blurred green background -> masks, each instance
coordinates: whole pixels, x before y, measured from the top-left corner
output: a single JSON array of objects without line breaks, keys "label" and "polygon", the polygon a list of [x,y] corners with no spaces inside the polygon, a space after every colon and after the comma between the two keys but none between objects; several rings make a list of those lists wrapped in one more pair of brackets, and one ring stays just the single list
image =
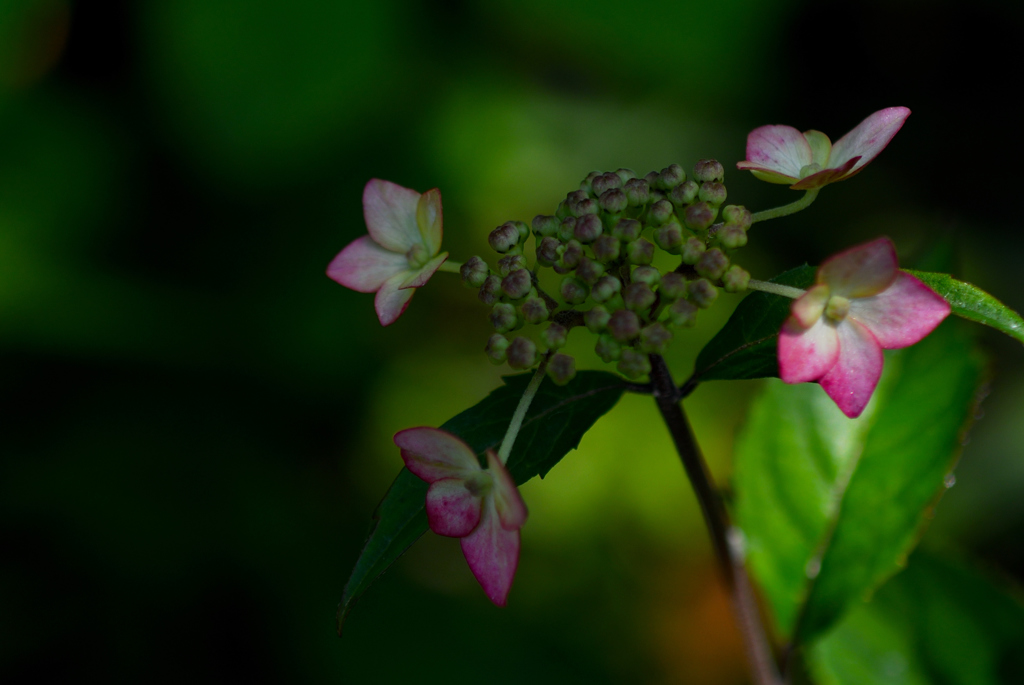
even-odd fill
[{"label": "blurred green background", "polygon": [[[1024,148],[1020,111],[1010,105],[1024,66],[1024,10],[1014,2],[844,2],[725,0],[719,2],[477,1],[178,0],[171,2],[0,0],[0,680],[8,683],[89,677],[104,682],[321,682],[741,683],[745,677],[739,647],[692,495],[649,398],[628,395],[545,480],[523,488],[532,513],[508,609],[493,609],[465,567],[457,542],[428,534],[358,603],[341,641],[334,633],[334,610],[378,500],[402,464],[390,436],[403,427],[438,424],[487,395],[507,369],[491,367],[481,352],[489,328],[483,307],[453,277],[439,273],[392,328],[378,326],[369,296],[348,291],[324,277],[327,261],[365,230],[359,197],[369,177],[444,193],[446,247],[457,260],[485,251],[487,231],[502,222],[548,212],[591,169],[652,169],[714,156],[726,164],[730,201],[761,209],[793,200],[792,192],[732,171],[753,126],[780,122],[838,137],[876,109],[905,104],[914,113],[888,150],[855,180],[832,186],[803,214],[757,228],[740,261],[759,279],[885,233],[895,238],[905,264],[942,264],[1022,310],[1024,235],[1018,201]],[[1009,340],[977,330],[992,359],[991,395],[928,536],[971,549],[1002,573],[1024,578],[1024,350]],[[728,478],[731,443],[755,384],[710,383],[686,401],[697,434],[722,483]],[[736,301],[731,298],[675,343],[670,362],[679,378]],[[580,346],[581,366],[602,366]]]}]

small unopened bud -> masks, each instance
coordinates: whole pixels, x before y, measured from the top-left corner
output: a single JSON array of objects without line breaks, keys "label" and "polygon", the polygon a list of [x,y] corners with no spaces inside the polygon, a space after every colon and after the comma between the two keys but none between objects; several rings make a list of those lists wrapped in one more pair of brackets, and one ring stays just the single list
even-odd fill
[{"label": "small unopened bud", "polygon": [[638,379],[650,373],[651,368],[648,356],[631,348],[626,348],[622,350],[620,362],[616,365],[619,372],[631,379]]},{"label": "small unopened bud", "polygon": [[573,214],[578,218],[599,213],[600,207],[596,200],[592,198],[587,198],[584,200],[573,205]]},{"label": "small unopened bud", "polygon": [[659,171],[652,171],[645,175],[644,180],[646,180],[652,189],[656,188],[659,175]]},{"label": "small unopened bud", "polygon": [[493,306],[490,316],[491,323],[497,332],[502,333],[508,332],[517,328],[519,321],[517,313],[514,306],[508,303],[498,303]]},{"label": "small unopened bud", "polygon": [[589,290],[585,283],[579,279],[572,276],[566,276],[561,282],[559,291],[563,299],[570,304],[579,304],[585,301],[588,295]]},{"label": "small unopened bud", "polygon": [[562,243],[566,242],[574,238],[575,230],[577,219],[573,216],[569,216],[564,218],[556,232],[556,236]]},{"label": "small unopened bud", "polygon": [[601,334],[595,346],[595,351],[602,360],[606,363],[620,359],[622,349],[621,344],[611,336],[607,334]]},{"label": "small unopened bud", "polygon": [[607,275],[600,278],[594,285],[592,289],[591,296],[596,302],[602,303],[606,302],[620,292],[622,288],[621,281],[617,278]]},{"label": "small unopened bud", "polygon": [[680,249],[683,242],[683,235],[682,228],[675,220],[655,229],[653,236],[655,244],[660,248],[671,254],[679,254]]},{"label": "small unopened bud", "polygon": [[471,256],[460,268],[460,274],[464,285],[471,288],[478,288],[482,286],[489,275],[490,269],[483,259],[478,256]]},{"label": "small unopened bud", "polygon": [[724,184],[717,182],[706,182],[701,185],[698,196],[700,200],[715,206],[721,205],[725,200],[727,196],[727,190]]},{"label": "small unopened bud", "polygon": [[667,198],[676,208],[691,204],[697,197],[699,190],[698,185],[693,181],[687,181],[675,187],[668,193]]},{"label": "small unopened bud", "polygon": [[650,197],[650,187],[647,181],[643,179],[635,178],[625,182],[623,189],[625,195],[629,206],[634,207],[640,206],[646,203]]},{"label": "small unopened bud", "polygon": [[598,200],[599,207],[609,213],[616,214],[622,212],[627,206],[628,202],[625,193],[620,189],[610,189],[601,194]]},{"label": "small unopened bud", "polygon": [[521,243],[528,239],[531,233],[530,228],[525,222],[521,221],[515,221],[511,222],[516,226],[519,234],[519,242]]},{"label": "small unopened bud", "polygon": [[629,243],[635,241],[641,234],[643,228],[639,221],[631,219],[619,219],[612,230],[612,235],[624,243]]},{"label": "small unopened bud", "polygon": [[604,193],[605,191],[622,187],[623,181],[616,173],[610,172],[602,175],[594,179],[592,183],[593,193],[598,196]]},{"label": "small unopened bud", "polygon": [[506,354],[509,342],[505,336],[496,333],[490,336],[485,347],[485,353],[491,362],[496,365],[503,363],[506,359]]},{"label": "small unopened bud", "polygon": [[739,226],[744,229],[749,228],[752,222],[752,216],[749,210],[742,206],[732,205],[728,205],[722,209],[721,216],[723,220],[726,224],[731,224]]},{"label": "small unopened bud", "polygon": [[571,210],[573,206],[589,198],[588,191],[582,190],[573,191],[567,194],[565,201],[570,209]]},{"label": "small unopened bud", "polygon": [[746,291],[750,280],[750,273],[737,265],[731,265],[722,278],[724,289],[728,292],[732,293]]},{"label": "small unopened bud", "polygon": [[576,276],[582,280],[588,285],[593,286],[604,274],[604,266],[600,263],[587,257],[583,257],[579,265],[576,270]]},{"label": "small unopened bud", "polygon": [[631,283],[624,288],[623,293],[623,299],[626,307],[634,311],[639,312],[643,311],[652,306],[655,301],[656,296],[650,286],[645,283]]},{"label": "small unopened bud", "polygon": [[747,232],[741,226],[733,224],[725,224],[716,234],[717,238],[723,247],[730,249],[735,249],[746,245],[748,241]]},{"label": "small unopened bud", "polygon": [[519,230],[513,222],[506,222],[492,231],[488,237],[488,242],[492,249],[503,254],[508,252],[518,245],[520,241]]},{"label": "small unopened bud", "polygon": [[652,263],[655,248],[654,244],[642,238],[626,244],[626,253],[628,261],[632,264],[639,265],[644,265]]},{"label": "small unopened bud", "polygon": [[552,356],[548,363],[547,373],[554,383],[561,386],[566,384],[574,378],[576,374],[575,362],[573,357],[560,353]]},{"label": "small unopened bud", "polygon": [[694,266],[698,274],[706,278],[713,280],[717,280],[724,274],[730,263],[728,257],[717,247],[706,251]]},{"label": "small unopened bud", "polygon": [[531,368],[537,362],[537,351],[536,344],[528,338],[520,336],[514,339],[507,348],[507,360],[510,367],[514,369],[524,369]]},{"label": "small unopened bud", "polygon": [[656,285],[661,279],[661,273],[656,267],[650,266],[638,266],[633,269],[631,276],[631,281],[635,283],[644,283],[652,287]]},{"label": "small unopened bud", "polygon": [[560,324],[553,323],[541,333],[542,341],[546,348],[550,350],[554,350],[561,349],[567,342],[568,329]]},{"label": "small unopened bud", "polygon": [[611,316],[607,310],[600,305],[596,305],[584,314],[584,321],[587,328],[594,333],[601,333],[607,326]]},{"label": "small unopened bud", "polygon": [[570,211],[570,203],[566,200],[562,200],[556,209],[555,217],[561,220],[571,216]]},{"label": "small unopened bud", "polygon": [[491,305],[495,303],[500,299],[501,293],[502,278],[494,274],[487,276],[478,293],[478,297],[485,305]]},{"label": "small unopened bud", "polygon": [[584,254],[581,244],[576,240],[572,238],[564,247],[564,249],[559,259],[556,263],[556,267],[560,267],[568,271],[574,270],[579,264]]},{"label": "small unopened bud", "polygon": [[724,168],[721,163],[713,159],[705,159],[697,162],[694,169],[694,177],[697,182],[710,182],[708,181],[720,182],[724,182]]},{"label": "small unopened bud", "polygon": [[542,237],[554,236],[557,232],[560,221],[556,216],[542,215],[537,215],[532,222],[533,231],[537,236]]},{"label": "small unopened bud", "polygon": [[661,323],[655,322],[643,328],[640,332],[640,350],[648,354],[653,353],[662,354],[666,351],[673,336],[671,332]]},{"label": "small unopened bud", "polygon": [[678,164],[672,164],[660,172],[658,176],[657,187],[663,190],[670,190],[682,183],[686,180],[685,170]]},{"label": "small unopened bud", "polygon": [[648,224],[656,226],[663,224],[672,216],[674,210],[672,204],[666,200],[659,200],[650,207],[647,214]]},{"label": "small unopened bud", "polygon": [[680,253],[683,263],[690,265],[696,264],[707,249],[704,242],[694,237],[691,237],[686,240],[681,249]]},{"label": "small unopened bud", "polygon": [[637,174],[634,170],[626,168],[620,168],[615,172],[617,176],[618,175],[622,183],[625,184],[629,181],[637,178]]},{"label": "small unopened bud", "polygon": [[558,260],[561,244],[556,237],[547,236],[540,239],[537,245],[536,253],[537,257],[537,262],[542,266],[550,267]]},{"label": "small unopened bud", "polygon": [[574,237],[580,242],[585,244],[593,242],[597,237],[601,235],[603,229],[601,219],[594,214],[586,214],[577,219],[574,231]]},{"label": "small unopened bud", "polygon": [[520,269],[510,273],[502,279],[501,290],[510,300],[517,300],[521,299],[529,294],[532,288],[532,282],[531,273],[525,269]]},{"label": "small unopened bud", "polygon": [[694,303],[684,299],[680,299],[673,303],[668,309],[669,320],[674,326],[691,327],[695,324],[698,308]]},{"label": "small unopened bud", "polygon": [[663,301],[673,301],[685,296],[686,292],[686,279],[680,274],[675,272],[671,272],[664,275],[661,280],[659,286],[659,292]]},{"label": "small unopened bud", "polygon": [[604,264],[613,261],[619,257],[620,251],[620,244],[618,239],[614,236],[605,234],[598,237],[596,241],[591,245],[596,259]]},{"label": "small unopened bud", "polygon": [[538,324],[548,319],[550,314],[546,301],[539,297],[530,297],[522,304],[521,309],[523,317],[526,323],[533,324]]},{"label": "small unopened bud", "polygon": [[698,202],[686,208],[684,215],[684,221],[686,226],[692,230],[705,230],[713,223],[716,215],[716,211],[712,206],[705,202]]},{"label": "small unopened bud", "polygon": [[598,171],[591,171],[587,176],[580,184],[580,190],[582,190],[588,194],[592,192],[592,184],[595,179],[604,172]]},{"label": "small unopened bud", "polygon": [[520,254],[512,254],[504,257],[498,260],[498,271],[501,276],[506,276],[515,271],[521,270],[526,268],[526,260],[524,256]]},{"label": "small unopened bud", "polygon": [[624,309],[614,311],[607,325],[608,332],[617,340],[621,342],[627,342],[639,335],[640,325],[639,319],[635,312]]},{"label": "small unopened bud", "polygon": [[718,290],[707,280],[703,278],[688,283],[688,296],[699,308],[708,308],[718,298]]}]

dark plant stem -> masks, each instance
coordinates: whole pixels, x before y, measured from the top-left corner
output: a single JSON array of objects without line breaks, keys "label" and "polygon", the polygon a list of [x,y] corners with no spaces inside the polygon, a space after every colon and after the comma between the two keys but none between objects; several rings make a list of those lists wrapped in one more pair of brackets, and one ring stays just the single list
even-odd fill
[{"label": "dark plant stem", "polygon": [[654,398],[672,437],[686,472],[694,490],[710,533],[716,557],[727,584],[756,685],[778,685],[782,683],[744,563],[743,554],[739,543],[730,544],[730,538],[736,539],[738,531],[734,531],[720,495],[713,485],[710,474],[682,407],[680,389],[675,385],[665,361],[660,355],[652,354],[650,375]]}]

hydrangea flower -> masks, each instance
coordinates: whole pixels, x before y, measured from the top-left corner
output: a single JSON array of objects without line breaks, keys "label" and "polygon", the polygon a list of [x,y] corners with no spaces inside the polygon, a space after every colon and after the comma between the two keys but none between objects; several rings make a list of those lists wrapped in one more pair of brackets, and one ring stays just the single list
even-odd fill
[{"label": "hydrangea flower", "polygon": [[448,252],[439,253],[442,236],[442,206],[440,190],[432,189],[423,194],[384,180],[372,179],[365,186],[363,197],[364,216],[369,234],[356,239],[341,251],[328,265],[327,276],[339,283],[358,292],[376,292],[375,308],[382,326],[390,325],[404,312],[416,288],[422,287],[448,257]]},{"label": "hydrangea flower", "polygon": [[867,404],[879,380],[883,364],[882,350],[906,347],[924,339],[950,312],[950,304],[916,278],[899,270],[894,245],[888,237],[851,248],[826,260],[817,271],[816,284],[791,304],[792,314],[783,325],[778,342],[779,376],[787,383],[817,381],[847,417],[858,417]]},{"label": "hydrangea flower", "polygon": [[884,149],[899,130],[911,112],[907,107],[892,107],[875,112],[833,145],[824,133],[813,130],[801,133],[793,127],[782,125],[768,125],[757,128],[748,135],[745,161],[737,162],[737,168],[752,171],[757,178],[768,182],[789,184],[792,189],[809,190],[849,178],[858,173]]},{"label": "hydrangea flower", "polygon": [[430,484],[426,498],[426,512],[431,530],[440,535],[461,538],[461,547],[472,572],[494,605],[504,606],[517,568],[520,542],[520,530],[527,517],[527,509],[510,474],[494,452],[487,451],[488,469],[483,469],[474,451],[456,436],[436,428],[420,427],[402,430],[393,437],[407,467],[413,474]]}]

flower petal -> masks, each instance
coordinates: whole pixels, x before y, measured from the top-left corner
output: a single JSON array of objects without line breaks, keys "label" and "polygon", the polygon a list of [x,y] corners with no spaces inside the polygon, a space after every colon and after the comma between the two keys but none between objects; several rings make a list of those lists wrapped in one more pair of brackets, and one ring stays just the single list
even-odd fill
[{"label": "flower petal", "polygon": [[890,287],[872,297],[856,299],[851,302],[849,316],[854,318],[870,330],[884,349],[897,349],[917,343],[931,332],[951,311],[949,303],[914,276],[899,271],[896,279]]},{"label": "flower petal", "polygon": [[489,449],[487,453],[488,463],[488,470],[493,474],[494,482],[493,496],[497,513],[502,527],[506,530],[517,530],[523,526],[528,514],[526,506],[510,474],[495,453]]},{"label": "flower petal", "polygon": [[803,328],[810,328],[820,319],[823,314],[830,295],[830,288],[824,284],[818,284],[813,286],[803,295],[792,302],[791,307],[792,314]]},{"label": "flower petal", "polygon": [[400,287],[402,289],[423,287],[431,277],[448,257],[448,253],[445,252],[432,259],[403,282]]},{"label": "flower petal", "polygon": [[764,166],[748,162],[737,162],[738,169],[751,171],[755,178],[766,182],[778,184],[792,184],[799,179],[793,176],[783,175],[771,170]]},{"label": "flower petal", "polygon": [[877,340],[868,329],[856,321],[848,317],[836,327],[839,337],[839,357],[832,369],[819,381],[824,390],[846,416],[854,418],[860,415],[868,403],[881,375],[883,363],[882,350]]},{"label": "flower petal", "polygon": [[408,306],[409,301],[415,292],[413,288],[402,288],[403,284],[409,279],[413,272],[407,270],[399,273],[389,279],[378,289],[374,302],[377,315],[382,326],[388,326],[395,322]]},{"label": "flower petal", "polygon": [[417,210],[420,194],[415,191],[381,179],[371,179],[364,188],[363,199],[364,216],[370,236],[380,245],[386,249],[404,255],[414,246],[423,242],[416,219]]},{"label": "flower petal", "polygon": [[828,136],[821,132],[816,130],[810,130],[803,133],[811,149],[812,155],[812,163],[817,165],[822,169],[827,169],[832,145]]},{"label": "flower petal", "polygon": [[507,530],[502,527],[492,497],[485,497],[481,522],[471,534],[461,540],[462,549],[470,569],[492,602],[500,607],[505,605],[518,563],[520,540],[519,530]]},{"label": "flower petal", "polygon": [[478,495],[472,494],[466,487],[464,479],[459,478],[447,478],[433,482],[429,487],[426,498],[426,511],[430,528],[436,534],[449,537],[465,537],[475,529],[481,520],[483,499]]},{"label": "flower petal", "polygon": [[434,188],[423,194],[418,201],[416,219],[422,242],[427,249],[429,255],[433,256],[440,250],[443,234],[442,205],[440,189]]},{"label": "flower petal", "polygon": [[817,272],[816,282],[828,284],[834,294],[850,298],[860,298],[873,296],[888,288],[894,281],[898,272],[898,264],[894,245],[888,237],[882,237],[873,241],[850,248],[829,258],[822,263]]},{"label": "flower petal", "polygon": [[381,247],[368,236],[362,236],[345,247],[331,262],[327,268],[327,274],[330,278],[347,287],[360,292],[375,292],[390,278],[408,269],[408,262],[405,256],[387,250]]},{"label": "flower petal", "polygon": [[800,178],[800,170],[812,162],[812,150],[806,138],[796,129],[789,126],[777,125],[770,125],[757,128],[748,135],[745,161],[737,164],[737,168],[773,173],[785,178],[796,180]]},{"label": "flower petal", "polygon": [[831,370],[839,357],[839,340],[836,327],[821,317],[809,328],[803,328],[795,317],[790,317],[784,324],[779,336],[777,349],[780,379],[791,384],[818,380]]},{"label": "flower petal", "polygon": [[417,427],[399,431],[393,438],[395,443],[401,450],[401,454],[407,468],[413,473],[428,483],[450,478],[464,478],[482,470],[476,455],[470,447],[455,435],[439,429],[428,427]]},{"label": "flower petal", "polygon": [[856,157],[861,158],[843,178],[847,178],[857,173],[882,151],[900,129],[911,112],[907,107],[892,107],[875,112],[839,140],[833,144],[829,166],[836,169]]},{"label": "flower petal", "polygon": [[806,190],[822,187],[845,177],[850,170],[860,158],[856,157],[848,161],[839,168],[828,168],[810,175],[793,184],[790,188]]}]

